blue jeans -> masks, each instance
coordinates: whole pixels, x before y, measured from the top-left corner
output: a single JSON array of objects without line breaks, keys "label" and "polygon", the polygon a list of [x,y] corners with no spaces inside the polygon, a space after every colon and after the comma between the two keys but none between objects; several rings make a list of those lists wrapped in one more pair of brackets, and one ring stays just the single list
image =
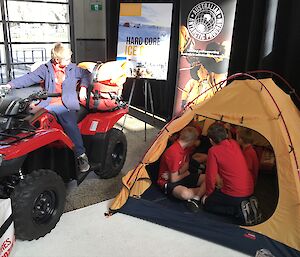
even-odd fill
[{"label": "blue jeans", "polygon": [[76,111],[68,111],[64,112],[56,113],[58,120],[62,127],[63,127],[64,131],[72,141],[74,143],[75,149],[74,148],[76,157],[80,156],[81,154],[85,153],[85,149],[83,143],[82,137],[79,129],[77,123],[77,118]]}]

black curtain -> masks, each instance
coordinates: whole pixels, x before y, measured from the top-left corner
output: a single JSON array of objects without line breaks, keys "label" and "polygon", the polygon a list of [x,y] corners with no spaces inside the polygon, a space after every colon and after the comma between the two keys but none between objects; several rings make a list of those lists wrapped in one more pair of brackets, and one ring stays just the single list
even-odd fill
[{"label": "black curtain", "polygon": [[[238,0],[237,5],[235,23],[233,35],[229,73],[233,74],[237,72],[243,72],[255,70],[270,70],[277,73],[289,82],[294,88],[298,96],[300,92],[300,85],[298,77],[298,61],[300,58],[299,46],[300,32],[299,18],[300,8],[300,0]],[[281,81],[274,78],[279,85],[284,90],[291,95],[297,105],[299,104],[295,96],[289,88],[284,85]]]}]

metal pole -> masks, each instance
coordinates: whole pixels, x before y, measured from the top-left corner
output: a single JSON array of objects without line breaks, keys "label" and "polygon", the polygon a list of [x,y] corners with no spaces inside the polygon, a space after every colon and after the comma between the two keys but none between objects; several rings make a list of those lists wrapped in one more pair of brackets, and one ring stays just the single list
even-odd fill
[{"label": "metal pole", "polygon": [[145,98],[144,96],[145,104],[145,112],[144,127],[144,140],[145,142],[147,138],[145,137],[147,137],[146,132],[147,126],[146,128],[147,124],[146,120],[147,114],[147,104],[148,92],[147,87],[148,89],[148,81],[146,78],[144,81],[144,94]]},{"label": "metal pole", "polygon": [[2,0],[0,1],[1,9],[1,13],[3,29],[4,43],[5,53],[6,71],[6,79],[8,82],[11,78],[10,72],[11,70],[10,57],[8,43],[8,38],[7,25],[5,13],[5,7],[4,0]]},{"label": "metal pole", "polygon": [[[136,83],[136,79],[133,79],[133,83],[131,89],[129,98],[128,103],[128,108],[129,108],[131,103],[135,87]],[[121,131],[123,131],[125,124],[127,116],[127,113],[124,118],[124,121],[123,122]]]},{"label": "metal pole", "polygon": [[152,93],[151,86],[150,82],[148,80],[148,84],[149,96],[151,109],[153,120],[154,118],[154,106]]}]

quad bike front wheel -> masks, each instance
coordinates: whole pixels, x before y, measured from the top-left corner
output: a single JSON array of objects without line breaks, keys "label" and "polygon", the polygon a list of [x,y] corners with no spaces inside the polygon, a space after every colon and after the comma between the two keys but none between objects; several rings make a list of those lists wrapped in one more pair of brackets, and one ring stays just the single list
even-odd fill
[{"label": "quad bike front wheel", "polygon": [[121,130],[114,128],[112,128],[108,133],[108,138],[107,143],[108,141],[107,150],[105,156],[104,166],[103,166],[99,169],[95,170],[95,173],[101,178],[106,179],[114,177],[118,175],[123,167],[123,166],[125,162],[127,151],[127,142],[126,138],[124,134]]},{"label": "quad bike front wheel", "polygon": [[54,171],[39,169],[25,176],[15,188],[11,196],[13,213],[13,217],[15,229],[16,238],[23,240],[30,240],[37,239],[44,236],[54,228],[59,220],[64,210],[66,195],[66,191],[64,183],[60,176],[58,176]]}]

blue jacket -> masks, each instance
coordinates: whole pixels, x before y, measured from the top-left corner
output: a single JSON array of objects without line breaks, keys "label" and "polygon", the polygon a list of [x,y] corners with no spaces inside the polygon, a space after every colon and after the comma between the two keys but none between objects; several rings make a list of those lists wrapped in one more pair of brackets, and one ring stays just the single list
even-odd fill
[{"label": "blue jacket", "polygon": [[[88,87],[91,81],[90,77],[90,73],[88,71],[78,67],[75,63],[70,63],[66,68],[65,79],[62,84],[62,101],[66,108],[70,110],[76,110],[80,109],[78,97],[76,90],[79,81],[82,86]],[[28,87],[35,84],[39,83],[44,79],[45,86],[45,90],[50,93],[55,92],[55,76],[53,67],[51,61],[48,62],[40,66],[35,70],[24,75],[9,82],[12,88],[21,88]],[[50,98],[46,99],[48,100],[43,101],[38,105],[41,107],[46,107],[50,102]]]}]

